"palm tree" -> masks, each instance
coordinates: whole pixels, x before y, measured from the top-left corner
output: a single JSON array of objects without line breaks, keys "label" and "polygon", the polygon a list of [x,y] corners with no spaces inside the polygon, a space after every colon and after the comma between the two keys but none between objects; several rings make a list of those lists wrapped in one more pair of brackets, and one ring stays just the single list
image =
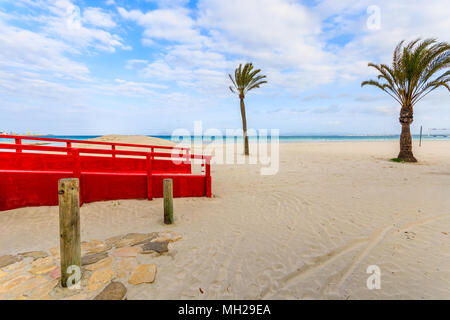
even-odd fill
[{"label": "palm tree", "polygon": [[243,125],[243,130],[245,150],[245,155],[249,155],[249,149],[247,131],[247,124],[246,117],[245,106],[244,102],[245,96],[249,91],[259,87],[263,84],[268,82],[264,80],[261,80],[267,77],[264,75],[257,75],[261,71],[260,69],[254,70],[252,63],[247,63],[242,70],[242,64],[235,70],[235,74],[234,79],[230,73],[229,76],[233,84],[234,85],[229,87],[231,91],[239,96],[241,113]]},{"label": "palm tree", "polygon": [[450,90],[448,83],[450,79],[450,71],[440,72],[446,70],[450,65],[450,44],[443,42],[436,42],[436,39],[428,39],[421,41],[417,39],[404,46],[404,40],[398,44],[393,55],[393,61],[392,68],[384,64],[377,65],[369,62],[369,66],[379,70],[378,81],[372,80],[362,82],[361,86],[372,85],[377,87],[384,91],[396,100],[401,106],[399,121],[401,122],[402,128],[400,139],[400,152],[398,156],[399,160],[407,162],[417,162],[412,152],[412,141],[411,137],[410,126],[413,121],[413,106],[432,91],[442,86]]}]

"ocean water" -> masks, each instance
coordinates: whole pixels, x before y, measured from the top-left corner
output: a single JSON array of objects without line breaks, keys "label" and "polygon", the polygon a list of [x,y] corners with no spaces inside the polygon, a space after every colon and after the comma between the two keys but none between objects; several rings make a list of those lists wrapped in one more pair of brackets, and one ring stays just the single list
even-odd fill
[{"label": "ocean water", "polygon": [[[382,141],[399,140],[399,135],[380,135],[376,136],[362,135],[361,136],[355,135],[350,136],[332,135],[326,135],[322,136],[318,135],[304,136],[280,136],[279,139],[280,143],[309,142],[334,142],[357,141]],[[76,140],[83,140],[100,137],[96,135],[44,135],[39,137]],[[203,136],[191,136],[192,141],[198,141],[203,139],[204,144],[215,140],[215,137]],[[450,136],[422,136],[422,140],[450,140]],[[170,140],[173,138],[167,135],[149,135],[149,137],[155,137]],[[0,139],[0,143],[10,143],[14,141],[11,139]],[[259,141],[257,137],[250,137],[249,139],[250,143]],[[418,140],[420,136],[416,135],[413,135],[413,140]],[[235,141],[243,140],[241,138],[234,137]],[[59,144],[50,143],[53,145],[57,145]],[[268,137],[268,141],[270,141],[270,137]]]}]

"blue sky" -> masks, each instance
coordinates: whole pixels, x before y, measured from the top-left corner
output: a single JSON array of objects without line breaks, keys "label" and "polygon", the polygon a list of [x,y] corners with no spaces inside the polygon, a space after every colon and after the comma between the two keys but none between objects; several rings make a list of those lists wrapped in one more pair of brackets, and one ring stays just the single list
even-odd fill
[{"label": "blue sky", "polygon": [[[448,41],[450,3],[445,0],[414,1],[252,0],[141,0],[133,1],[111,0],[85,1],[69,0],[0,0],[0,130],[19,132],[62,134],[169,134],[176,128],[192,129],[194,121],[201,120],[204,128],[241,128],[241,123],[238,98],[229,91],[228,73],[232,73],[239,63],[252,62],[268,76],[268,84],[250,93],[246,99],[248,126],[252,128],[278,128],[283,135],[300,134],[394,134],[399,132],[398,115],[399,106],[388,96],[374,88],[360,88],[361,81],[373,77],[375,73],[367,67],[367,62],[390,63],[394,46],[402,39],[410,40],[419,37],[435,37],[442,41]],[[449,94],[443,89],[439,89],[420,102],[415,109],[414,133],[421,127],[450,127]],[[374,7],[377,15],[374,28],[374,11]]]}]

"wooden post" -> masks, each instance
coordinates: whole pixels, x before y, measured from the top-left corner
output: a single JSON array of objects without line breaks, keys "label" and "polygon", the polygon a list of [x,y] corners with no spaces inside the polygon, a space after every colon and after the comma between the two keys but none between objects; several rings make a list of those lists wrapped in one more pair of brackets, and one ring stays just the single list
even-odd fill
[{"label": "wooden post", "polygon": [[61,283],[62,287],[67,287],[76,284],[81,278],[81,255],[80,232],[80,218],[79,195],[79,180],[75,178],[59,179],[58,188],[59,210],[60,234],[60,249],[61,271]]},{"label": "wooden post", "polygon": [[173,215],[173,180],[171,179],[164,179],[163,182],[164,205],[164,223],[167,224],[173,224],[174,220]]},{"label": "wooden post", "polygon": [[419,148],[421,146],[422,142],[422,125],[420,128],[420,135]]}]

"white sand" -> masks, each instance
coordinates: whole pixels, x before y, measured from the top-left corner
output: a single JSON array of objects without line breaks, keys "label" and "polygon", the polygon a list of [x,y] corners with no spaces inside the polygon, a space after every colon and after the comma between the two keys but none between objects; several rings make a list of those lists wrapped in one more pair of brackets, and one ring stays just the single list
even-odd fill
[{"label": "white sand", "polygon": [[[397,142],[291,143],[280,145],[280,172],[274,176],[261,176],[258,165],[215,165],[212,169],[214,199],[192,198],[174,200],[176,224],[168,228],[162,224],[162,200],[126,200],[87,204],[81,210],[82,240],[101,239],[129,232],[144,232],[173,230],[183,235],[183,239],[172,245],[170,253],[153,259],[158,268],[157,278],[154,284],[133,287],[128,294],[128,299],[256,299],[263,298],[286,299],[395,299],[450,299],[450,142],[425,141],[420,150],[415,144],[415,152],[420,164],[398,164],[385,160],[396,156],[398,149]],[[0,212],[0,255],[48,248],[58,246],[58,207],[39,207]],[[367,290],[368,265],[378,265],[381,270],[381,290]],[[140,139],[129,140],[142,144]]]},{"label": "white sand", "polygon": [[88,141],[111,142],[119,143],[136,144],[142,144],[158,146],[174,146],[175,144],[174,142],[167,140],[154,137],[150,137],[142,135],[130,135],[126,136],[120,135],[107,135],[91,139],[88,139]]}]

